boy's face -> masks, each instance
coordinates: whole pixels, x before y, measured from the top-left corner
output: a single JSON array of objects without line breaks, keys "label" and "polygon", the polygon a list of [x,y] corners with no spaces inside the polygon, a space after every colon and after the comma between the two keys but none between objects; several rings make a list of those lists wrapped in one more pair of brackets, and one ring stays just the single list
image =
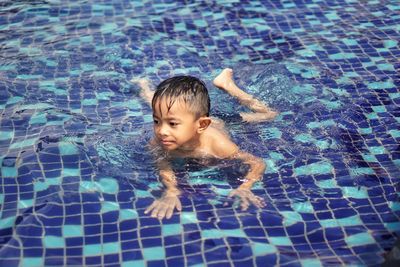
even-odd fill
[{"label": "boy's face", "polygon": [[182,148],[193,148],[197,145],[198,139],[199,120],[195,116],[188,108],[184,102],[178,99],[176,101],[168,111],[167,104],[170,99],[160,99],[155,105],[153,112],[154,126],[154,131],[156,139],[164,149],[170,151]]}]

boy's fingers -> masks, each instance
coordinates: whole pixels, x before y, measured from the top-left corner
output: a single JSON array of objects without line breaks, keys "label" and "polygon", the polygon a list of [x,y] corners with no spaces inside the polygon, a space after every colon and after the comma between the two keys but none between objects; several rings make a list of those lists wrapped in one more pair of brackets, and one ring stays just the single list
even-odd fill
[{"label": "boy's fingers", "polygon": [[161,205],[163,206],[159,209],[158,218],[162,219],[163,218],[164,218],[167,212],[168,208],[169,207],[165,205]]},{"label": "boy's fingers", "polygon": [[166,212],[166,219],[170,219],[172,216],[173,212],[173,208],[169,208]]},{"label": "boy's fingers", "polygon": [[154,201],[145,211],[144,213],[146,214],[152,210],[156,204],[156,201]]},{"label": "boy's fingers", "polygon": [[177,210],[180,211],[182,210],[182,206],[180,201],[178,198],[176,205]]},{"label": "boy's fingers", "polygon": [[248,210],[246,209],[249,207],[249,203],[248,200],[243,198],[242,201],[241,205],[242,211]]},{"label": "boy's fingers", "polygon": [[233,196],[237,195],[237,194],[236,190],[232,190],[228,195],[228,198],[232,198]]},{"label": "boy's fingers", "polygon": [[159,204],[155,206],[152,212],[151,217],[156,218],[154,217],[158,217],[161,211],[161,203],[156,203]]}]

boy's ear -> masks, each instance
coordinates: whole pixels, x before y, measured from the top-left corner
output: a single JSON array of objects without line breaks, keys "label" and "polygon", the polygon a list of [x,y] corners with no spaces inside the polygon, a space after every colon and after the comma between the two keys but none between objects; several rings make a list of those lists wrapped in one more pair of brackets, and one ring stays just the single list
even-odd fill
[{"label": "boy's ear", "polygon": [[211,123],[211,118],[207,117],[201,117],[199,120],[199,124],[198,133],[201,133],[205,131]]}]

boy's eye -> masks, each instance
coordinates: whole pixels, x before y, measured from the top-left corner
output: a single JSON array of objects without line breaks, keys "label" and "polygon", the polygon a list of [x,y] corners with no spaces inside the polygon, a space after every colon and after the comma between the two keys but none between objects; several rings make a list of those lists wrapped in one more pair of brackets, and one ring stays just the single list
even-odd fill
[{"label": "boy's eye", "polygon": [[153,121],[154,124],[158,124],[159,121],[155,119]]},{"label": "boy's eye", "polygon": [[178,125],[179,123],[174,122],[170,122],[170,126],[172,126],[173,127]]}]

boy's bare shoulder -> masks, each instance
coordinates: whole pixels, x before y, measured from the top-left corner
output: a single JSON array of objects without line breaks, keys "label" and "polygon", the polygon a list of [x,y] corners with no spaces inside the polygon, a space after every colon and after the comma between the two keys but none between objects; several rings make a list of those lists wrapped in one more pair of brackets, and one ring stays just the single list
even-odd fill
[{"label": "boy's bare shoulder", "polygon": [[217,128],[213,127],[209,127],[207,130],[207,137],[210,149],[214,155],[220,158],[227,158],[233,155],[239,151],[238,146],[231,140],[229,136],[224,130]]}]

